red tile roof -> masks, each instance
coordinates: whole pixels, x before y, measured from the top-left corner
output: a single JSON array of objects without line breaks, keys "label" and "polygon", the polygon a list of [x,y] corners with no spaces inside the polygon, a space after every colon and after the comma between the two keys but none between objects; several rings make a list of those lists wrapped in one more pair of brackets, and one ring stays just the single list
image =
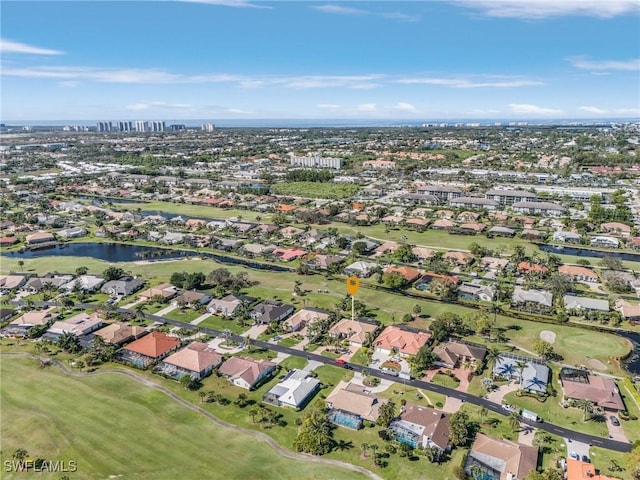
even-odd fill
[{"label": "red tile roof", "polygon": [[125,349],[131,351],[153,358],[157,358],[174,349],[180,345],[180,340],[176,337],[171,337],[161,332],[153,332],[125,346]]}]

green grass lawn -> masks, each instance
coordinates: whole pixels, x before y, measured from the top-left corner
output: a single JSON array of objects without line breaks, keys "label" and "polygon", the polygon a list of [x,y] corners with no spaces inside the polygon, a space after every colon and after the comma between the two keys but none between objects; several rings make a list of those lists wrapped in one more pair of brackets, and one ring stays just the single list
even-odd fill
[{"label": "green grass lawn", "polygon": [[376,394],[378,397],[393,399],[397,407],[403,399],[410,403],[436,408],[438,403],[443,405],[446,400],[445,395],[433,392],[417,389],[413,387],[401,384],[393,384],[386,390]]},{"label": "green grass lawn", "polygon": [[289,356],[282,361],[279,365],[285,370],[298,369],[302,369],[307,365],[308,361],[304,358],[296,356]]},{"label": "green grass lawn", "polygon": [[459,386],[460,382],[458,379],[454,378],[442,373],[438,373],[432,378],[432,383],[455,389]]},{"label": "green grass lawn", "polygon": [[[626,454],[596,447],[590,447],[590,460],[601,474],[625,480],[631,480],[632,476],[629,468],[628,459]],[[624,469],[622,471],[618,471],[613,465],[618,465]]]},{"label": "green grass lawn", "polygon": [[300,343],[301,339],[292,337],[288,337],[283,339],[278,342],[278,345],[291,348],[299,343]]},{"label": "green grass lawn", "polygon": [[[340,468],[287,459],[277,454],[266,444],[236,430],[232,431],[215,425],[197,413],[188,410],[159,392],[145,387],[125,377],[108,375],[82,379],[67,377],[54,368],[39,370],[32,360],[4,357],[1,363],[2,378],[12,387],[1,389],[3,446],[1,460],[8,460],[15,449],[24,447],[31,456],[77,462],[79,470],[69,476],[75,479],[107,478],[112,475],[133,479],[196,479],[217,477],[228,479],[273,478],[273,472],[278,472],[278,478],[352,479],[365,477]],[[45,480],[60,479],[60,474],[42,474],[37,477]],[[18,475],[5,473],[2,478],[11,479],[26,478],[29,474]],[[73,402],[69,402],[69,392],[73,392]]]},{"label": "green grass lawn", "polygon": [[507,439],[517,441],[518,434],[511,426],[507,417],[489,412],[484,417],[484,422],[480,423],[480,415],[481,407],[466,403],[462,405],[461,410],[465,412],[469,415],[470,421],[479,423],[480,425],[480,431],[491,437],[499,439]]},{"label": "green grass lawn", "polygon": [[245,332],[249,327],[241,327],[237,321],[232,319],[228,319],[220,316],[212,315],[200,323],[199,326],[213,329],[221,331],[225,330],[229,330],[233,333],[237,334],[241,334]]},{"label": "green grass lawn", "polygon": [[546,401],[542,402],[530,397],[519,397],[514,393],[508,393],[504,399],[505,402],[536,413],[547,422],[563,426],[570,429],[582,432],[607,438],[608,432],[605,422],[601,423],[591,420],[583,421],[583,412],[576,408],[565,408],[560,405],[560,397],[549,397]]},{"label": "green grass lawn", "polygon": [[178,308],[164,315],[166,318],[186,323],[189,323],[202,315],[203,314],[195,310],[187,308],[183,310]]},{"label": "green grass lawn", "polygon": [[317,378],[322,384],[323,391],[327,396],[339,382],[343,380],[349,382],[353,377],[353,371],[339,367],[335,367],[330,365],[322,365],[313,371],[317,374]]},{"label": "green grass lawn", "polygon": [[367,354],[367,348],[363,347],[357,350],[355,354],[351,357],[350,362],[365,366],[369,365],[370,361],[369,357]]}]

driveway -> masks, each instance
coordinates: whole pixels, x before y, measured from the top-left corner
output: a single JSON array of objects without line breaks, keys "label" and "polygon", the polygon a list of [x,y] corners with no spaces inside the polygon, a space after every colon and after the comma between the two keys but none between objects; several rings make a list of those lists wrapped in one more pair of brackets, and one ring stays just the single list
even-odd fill
[{"label": "driveway", "polygon": [[369,392],[374,393],[379,393],[384,391],[394,384],[392,381],[384,379],[380,379],[380,383],[376,386],[365,386],[363,382],[363,374],[360,372],[354,372],[354,376],[350,382],[351,383],[359,385],[366,387]]},{"label": "driveway", "polygon": [[614,426],[611,422],[610,418],[611,414],[606,414],[606,422],[609,433],[610,438],[618,441],[625,442],[629,442],[629,441],[623,429],[620,420],[618,426]]},{"label": "driveway", "polygon": [[160,310],[153,315],[159,316],[163,316],[171,312],[177,308],[178,308],[177,305],[170,305]]},{"label": "driveway", "polygon": [[467,392],[469,385],[469,380],[468,380],[471,370],[467,369],[463,367],[459,367],[452,369],[441,367],[434,370],[428,370],[421,380],[431,382],[437,373],[443,373],[450,371],[460,382],[456,389],[457,391]]},{"label": "driveway", "polygon": [[242,335],[253,339],[257,339],[259,335],[263,333],[269,327],[266,325],[253,325],[247,332]]},{"label": "driveway", "polygon": [[518,443],[530,446],[533,446],[533,440],[537,429],[529,425],[520,422],[520,426],[518,439]]},{"label": "driveway", "polygon": [[499,387],[493,391],[487,396],[487,400],[488,400],[497,404],[501,404],[504,397],[509,393],[517,391],[520,385],[514,383],[510,383]]},{"label": "driveway", "polygon": [[193,325],[197,325],[199,324],[203,321],[211,316],[211,314],[210,313],[206,313],[202,315],[201,315],[189,323]]},{"label": "driveway", "polygon": [[454,397],[447,396],[444,404],[442,410],[445,412],[450,413],[454,413],[458,412],[461,407],[463,403],[460,399],[452,398]]},{"label": "driveway", "polygon": [[579,455],[579,457],[586,456],[590,458],[589,448],[589,444],[572,440],[568,438],[565,438],[565,442],[567,446],[567,458],[572,451]]}]

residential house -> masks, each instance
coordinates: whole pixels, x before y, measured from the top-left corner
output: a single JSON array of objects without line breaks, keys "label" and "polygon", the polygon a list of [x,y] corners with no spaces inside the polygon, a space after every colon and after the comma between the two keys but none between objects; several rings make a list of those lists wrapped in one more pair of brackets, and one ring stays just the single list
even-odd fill
[{"label": "residential house", "polygon": [[47,331],[46,338],[53,340],[57,339],[61,335],[65,333],[70,333],[79,337],[86,335],[93,332],[101,327],[104,322],[97,312],[90,315],[84,312],[83,312],[66,319],[54,322]]},{"label": "residential house", "polygon": [[533,240],[540,240],[546,238],[547,234],[544,232],[539,230],[528,228],[524,228],[520,235],[522,239]]},{"label": "residential house", "polygon": [[453,251],[449,251],[443,254],[443,259],[449,261],[452,265],[463,267],[468,265],[472,263],[474,259],[474,255],[468,252]]},{"label": "residential house", "polygon": [[379,268],[377,264],[369,262],[362,261],[358,261],[351,264],[344,269],[345,274],[349,275],[353,275],[362,278],[366,278],[370,276],[375,270]]},{"label": "residential house", "polygon": [[406,403],[402,408],[399,417],[390,423],[389,430],[398,442],[407,444],[413,448],[425,449],[434,447],[438,450],[439,456],[449,449],[450,434],[449,423],[449,414],[433,408],[420,406],[412,403]]},{"label": "residential house", "polygon": [[561,265],[558,269],[558,273],[572,280],[577,281],[594,282],[598,282],[598,277],[594,270],[581,266],[565,265]]},{"label": "residential house", "polygon": [[287,373],[281,381],[264,394],[263,399],[266,402],[278,406],[285,406],[297,409],[303,408],[320,388],[320,383],[317,379],[310,377],[308,371],[297,369],[293,369]]},{"label": "residential house", "polygon": [[250,390],[260,383],[264,379],[269,377],[275,371],[276,364],[266,360],[257,361],[251,358],[235,357],[231,357],[221,364],[218,371],[221,375],[226,377],[236,386]]},{"label": "residential house", "polygon": [[565,310],[570,313],[597,312],[601,312],[606,313],[610,311],[609,301],[604,299],[598,299],[587,297],[580,297],[573,295],[564,295],[563,299]]},{"label": "residential house", "polygon": [[130,277],[123,277],[117,280],[112,280],[105,283],[101,288],[101,292],[108,294],[113,297],[122,297],[130,295],[134,293],[144,286],[144,282],[136,277]]},{"label": "residential house", "polygon": [[52,243],[55,243],[55,239],[54,235],[48,232],[35,232],[37,233],[30,234],[25,237],[25,239],[27,246],[34,246]]},{"label": "residential house", "polygon": [[460,233],[469,234],[478,234],[482,232],[486,228],[486,224],[472,222],[470,223],[465,223],[461,224],[458,228],[459,228]]},{"label": "residential house", "polygon": [[181,342],[178,337],[170,336],[162,332],[155,331],[138,339],[124,347],[116,356],[120,360],[138,367],[143,368],[153,363],[161,360],[180,347]]},{"label": "residential house", "polygon": [[456,276],[438,274],[430,272],[425,272],[419,281],[415,283],[415,288],[419,290],[427,290],[430,284],[433,280],[438,279],[446,281],[456,285],[460,283],[460,279]]},{"label": "residential house", "polygon": [[18,242],[18,241],[17,237],[13,236],[6,236],[4,237],[0,237],[0,247],[9,247],[13,245]]},{"label": "residential house", "polygon": [[554,241],[565,243],[574,243],[579,244],[582,240],[582,236],[576,233],[567,231],[555,231],[552,237]]},{"label": "residential house", "polygon": [[[174,245],[185,242],[185,234],[179,232],[175,232],[167,231],[157,242],[168,245]],[[176,219],[172,219],[172,221],[174,220]]]},{"label": "residential house", "polygon": [[446,230],[451,229],[455,227],[455,223],[449,220],[440,218],[442,219],[435,220],[431,225],[432,230],[433,229],[440,230]]},{"label": "residential house", "polygon": [[[537,360],[514,356],[504,353],[498,358],[493,369],[493,375],[511,380],[520,381],[522,375],[521,389],[532,393],[543,394],[546,392],[546,387],[549,380],[549,368],[543,363]],[[522,362],[523,370],[518,366],[519,362]]]},{"label": "residential house", "polygon": [[329,420],[334,424],[357,430],[362,427],[363,421],[375,422],[379,415],[379,408],[389,401],[386,399],[380,398],[375,395],[370,393],[365,387],[349,383],[345,388],[335,388],[326,399],[326,404],[330,410],[328,416]]},{"label": "residential house", "polygon": [[177,293],[177,288],[169,283],[163,283],[156,286],[143,291],[138,294],[138,298],[144,301],[148,301],[157,296],[161,297],[165,300],[168,300],[174,297]]},{"label": "residential house", "polygon": [[392,253],[396,251],[400,245],[396,242],[390,241],[386,241],[381,245],[377,247],[374,251],[374,256],[379,256],[383,255],[387,253]]},{"label": "residential house", "polygon": [[408,284],[412,283],[421,277],[421,271],[412,267],[402,266],[400,267],[389,267],[383,272],[388,275],[395,273],[400,275],[404,280],[404,282]]},{"label": "residential house", "polygon": [[124,322],[115,322],[104,327],[94,332],[94,335],[102,338],[104,342],[116,345],[121,345],[132,340],[139,338],[147,332],[146,328],[139,326],[133,326]]},{"label": "residential house", "polygon": [[373,342],[376,351],[389,355],[399,355],[405,357],[417,354],[420,348],[424,346],[431,337],[430,333],[422,331],[414,331],[404,330],[395,326],[387,326]]},{"label": "residential house", "polygon": [[279,233],[283,238],[288,239],[294,239],[300,237],[305,231],[302,229],[295,227],[291,226],[287,226],[287,227],[282,228]]},{"label": "residential house", "polygon": [[104,283],[104,279],[102,277],[93,275],[88,275],[84,274],[77,277],[73,280],[65,284],[61,288],[69,292],[78,289],[87,292],[93,292],[97,290]]},{"label": "residential house", "polygon": [[324,320],[328,319],[330,312],[325,310],[309,307],[305,307],[284,321],[282,325],[284,330],[291,332],[299,331],[308,325],[320,320]]},{"label": "residential house", "polygon": [[509,264],[509,260],[504,258],[486,256],[480,260],[480,264],[482,268],[497,273],[501,271]]},{"label": "residential house", "polygon": [[33,327],[41,327],[53,322],[54,318],[52,314],[54,307],[51,307],[45,310],[33,310],[25,313],[12,321],[0,331],[0,335],[4,337],[23,338],[28,336],[29,330]]},{"label": "residential house", "polygon": [[437,346],[432,350],[436,358],[435,365],[443,366],[449,368],[455,368],[462,363],[468,362],[474,365],[478,364],[483,360],[486,355],[487,351],[485,347],[454,341],[451,341]]},{"label": "residential house", "polygon": [[184,348],[172,354],[165,359],[158,368],[164,374],[177,378],[188,375],[195,380],[200,380],[208,375],[217,367],[222,363],[223,357],[205,343],[201,342],[193,342]]},{"label": "residential house", "polygon": [[517,268],[517,272],[521,274],[525,274],[532,273],[540,276],[544,276],[550,271],[546,266],[528,262],[523,261],[518,263]]},{"label": "residential house", "polygon": [[21,274],[10,274],[8,275],[0,276],[0,290],[4,293],[16,290],[20,288],[27,283],[28,279],[30,278],[29,275]]},{"label": "residential house", "polygon": [[[501,440],[495,439],[478,432],[465,463],[465,472],[471,477],[486,480],[521,480],[529,473],[536,470],[538,459],[538,448],[518,443],[508,440]],[[483,472],[481,478],[475,471],[477,467]]]},{"label": "residential house", "polygon": [[631,234],[631,230],[632,230],[630,226],[622,223],[616,222],[609,222],[601,224],[601,231],[605,233],[611,233],[620,235],[623,237],[629,237]]},{"label": "residential house", "polygon": [[621,242],[617,238],[609,236],[605,236],[601,235],[602,236],[594,236],[590,238],[590,245],[592,246],[610,248],[618,248]]},{"label": "residential house", "polygon": [[9,308],[0,308],[0,322],[3,322],[9,319],[15,314],[16,310]]},{"label": "residential house", "polygon": [[349,344],[356,347],[361,347],[370,341],[378,328],[376,324],[343,318],[329,330],[328,335],[333,338],[344,339],[348,340]]},{"label": "residential house", "polygon": [[314,258],[307,263],[308,266],[321,270],[327,270],[332,265],[339,264],[344,261],[345,257],[338,255],[327,255],[319,254],[314,256]]},{"label": "residential house", "polygon": [[513,306],[518,307],[524,310],[536,312],[546,312],[550,311],[553,305],[553,296],[550,291],[533,289],[527,290],[519,286],[515,286],[511,302]]},{"label": "residential house", "polygon": [[587,371],[563,367],[560,372],[560,379],[565,400],[575,400],[573,401],[587,400],[591,402],[596,406],[610,412],[617,412],[625,410],[625,406],[619,390],[613,379],[593,374]]},{"label": "residential house", "polygon": [[464,282],[459,285],[457,292],[458,297],[461,299],[473,301],[479,301],[492,302],[495,296],[495,288],[491,285],[483,285],[474,283]]},{"label": "residential house", "polygon": [[423,247],[413,247],[411,250],[413,254],[417,257],[419,261],[423,261],[429,259],[435,253],[434,250]]},{"label": "residential house", "polygon": [[272,251],[272,255],[278,257],[282,260],[287,261],[291,261],[301,257],[307,254],[307,252],[303,250],[297,248],[285,249],[278,247]]},{"label": "residential house", "polygon": [[255,301],[255,298],[234,294],[230,294],[220,299],[212,299],[207,306],[207,311],[213,314],[221,315],[227,317],[231,317],[235,315],[239,308],[243,305],[249,305]]},{"label": "residential house", "polygon": [[283,320],[289,316],[294,312],[295,308],[293,305],[285,304],[273,301],[263,301],[254,307],[250,312],[250,316],[255,320],[257,324],[267,324]]},{"label": "residential house", "polygon": [[616,310],[620,312],[624,318],[633,324],[640,322],[640,304],[632,304],[622,299],[618,299],[615,303]]},{"label": "residential house", "polygon": [[507,227],[501,226],[494,226],[487,232],[491,235],[495,236],[508,237],[514,237],[516,232],[515,230]]},{"label": "residential house", "polygon": [[81,237],[87,235],[87,231],[85,228],[77,226],[79,227],[72,227],[60,230],[55,234],[59,237],[63,239],[68,239]]},{"label": "residential house", "polygon": [[566,480],[620,480],[616,477],[613,477],[601,474],[591,462],[578,460],[568,457],[566,460]]},{"label": "residential house", "polygon": [[423,231],[429,225],[430,221],[429,219],[421,218],[412,218],[414,217],[406,219],[405,223],[407,227],[411,227],[419,231]]},{"label": "residential house", "polygon": [[209,303],[212,297],[209,293],[192,290],[190,291],[184,291],[180,294],[172,299],[172,305],[178,305],[178,306],[182,304],[190,308],[197,308],[204,305]]},{"label": "residential house", "polygon": [[249,256],[254,257],[273,252],[277,247],[274,245],[264,245],[256,243],[250,243],[242,245],[242,251]]}]

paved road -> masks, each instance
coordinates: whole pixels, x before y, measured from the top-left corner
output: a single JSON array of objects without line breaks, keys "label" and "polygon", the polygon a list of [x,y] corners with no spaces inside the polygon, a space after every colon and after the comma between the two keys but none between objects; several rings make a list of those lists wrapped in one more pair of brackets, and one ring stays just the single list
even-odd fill
[{"label": "paved road", "polygon": [[[366,367],[352,363],[346,363],[347,367],[354,371],[361,372],[365,371],[370,375],[383,379],[438,393],[455,398],[468,403],[483,407],[490,411],[503,416],[507,416],[511,413],[503,410],[500,405],[476,396],[439,385],[415,379],[409,380],[403,379]],[[522,418],[523,423],[559,436],[598,447],[621,452],[630,452],[631,444],[574,431],[564,427],[544,422],[536,423]],[[257,347],[297,356],[328,365],[337,366],[333,359],[316,354],[253,339],[253,345]],[[149,314],[144,314],[145,318],[183,328],[189,328],[188,324]],[[215,336],[220,336],[224,332],[204,327],[198,327],[201,332]],[[99,305],[87,304],[76,304],[77,308],[94,309],[99,308]],[[239,343],[244,343],[244,337],[232,333],[229,338]],[[35,306],[42,306],[59,305],[54,302],[34,302]],[[134,313],[130,310],[119,308],[116,310],[123,313]],[[13,303],[20,305],[24,302],[18,301]]]}]

